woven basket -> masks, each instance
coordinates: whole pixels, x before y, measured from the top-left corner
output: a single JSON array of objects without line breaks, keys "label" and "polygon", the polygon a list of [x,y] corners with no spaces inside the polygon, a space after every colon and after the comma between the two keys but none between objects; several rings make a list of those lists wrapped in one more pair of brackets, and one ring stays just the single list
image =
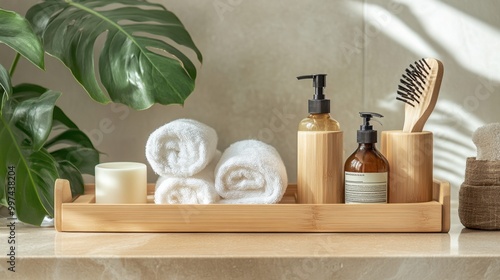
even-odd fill
[{"label": "woven basket", "polygon": [[462,224],[467,228],[487,230],[500,230],[500,161],[489,161],[477,160],[473,157],[467,159],[466,166],[465,179],[459,191],[459,217]]}]

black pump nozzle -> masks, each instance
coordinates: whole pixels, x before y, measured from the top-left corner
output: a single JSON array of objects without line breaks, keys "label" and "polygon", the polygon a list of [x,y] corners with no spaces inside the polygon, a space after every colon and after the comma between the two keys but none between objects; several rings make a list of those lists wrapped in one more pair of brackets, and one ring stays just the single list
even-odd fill
[{"label": "black pump nozzle", "polygon": [[315,89],[315,95],[313,99],[316,100],[323,100],[325,97],[323,93],[323,91],[326,86],[326,74],[315,74],[313,75],[306,75],[297,77],[298,80],[307,79],[313,79],[313,86]]},{"label": "black pump nozzle", "polygon": [[323,92],[326,85],[326,74],[316,74],[312,75],[306,75],[297,77],[298,80],[307,79],[313,79],[313,87],[315,88],[315,92],[313,98],[309,100],[308,106],[309,108],[309,113],[315,114],[326,113],[330,113],[330,100],[326,99]]},{"label": "black pump nozzle", "polygon": [[384,116],[382,115],[377,113],[371,112],[359,112],[360,115],[363,119],[363,125],[360,126],[360,130],[372,130],[374,126],[370,125],[370,120],[374,117],[382,118]]},{"label": "black pump nozzle", "polygon": [[373,130],[373,126],[369,123],[373,117],[383,118],[383,115],[377,113],[371,112],[359,112],[361,118],[362,116],[363,120],[363,124],[360,126],[360,130],[357,131],[357,142],[360,143],[377,143],[377,131]]}]

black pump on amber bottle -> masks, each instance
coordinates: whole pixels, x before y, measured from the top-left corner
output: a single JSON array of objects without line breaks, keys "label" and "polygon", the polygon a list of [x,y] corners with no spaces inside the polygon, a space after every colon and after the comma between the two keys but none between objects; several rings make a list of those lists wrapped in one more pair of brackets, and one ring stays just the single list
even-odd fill
[{"label": "black pump on amber bottle", "polygon": [[313,79],[313,86],[315,89],[315,93],[313,99],[309,99],[308,104],[308,112],[311,114],[319,114],[330,113],[330,99],[325,99],[324,90],[326,86],[326,74],[315,74],[313,75],[306,75],[297,77],[298,80],[307,79]]},{"label": "black pump on amber bottle", "polygon": [[374,128],[373,127],[370,123],[373,117],[376,117],[380,118],[384,117],[380,114],[371,112],[360,112],[360,115],[363,119],[363,123],[360,127],[360,128],[357,132],[357,143],[377,143],[377,131],[372,129]]}]

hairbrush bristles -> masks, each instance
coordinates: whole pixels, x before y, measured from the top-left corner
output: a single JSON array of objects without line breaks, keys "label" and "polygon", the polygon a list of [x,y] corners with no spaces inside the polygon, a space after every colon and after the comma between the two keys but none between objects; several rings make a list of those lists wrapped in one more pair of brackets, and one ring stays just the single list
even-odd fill
[{"label": "hairbrush bristles", "polygon": [[424,58],[420,60],[413,63],[415,64],[410,64],[408,68],[404,71],[407,73],[402,75],[402,79],[400,79],[401,85],[398,86],[397,94],[400,95],[396,99],[406,103],[413,107],[417,104],[420,104],[419,100],[421,96],[426,89],[431,68],[425,60]]},{"label": "hairbrush bristles", "polygon": [[404,133],[421,132],[429,116],[432,112],[436,104],[444,70],[443,65],[440,61],[434,58],[423,58],[413,63],[406,68],[398,86],[396,99],[406,103],[405,108],[405,116],[403,130]]}]

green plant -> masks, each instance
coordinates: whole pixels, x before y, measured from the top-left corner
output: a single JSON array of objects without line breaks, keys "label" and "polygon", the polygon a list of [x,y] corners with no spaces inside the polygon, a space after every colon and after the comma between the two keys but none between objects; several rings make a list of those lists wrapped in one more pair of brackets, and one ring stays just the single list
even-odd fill
[{"label": "green plant", "polygon": [[[27,13],[25,18],[14,12],[0,9],[0,40],[17,52],[9,72],[0,64],[0,91],[2,100],[0,114],[0,181],[6,182],[0,193],[0,204],[9,206],[9,196],[14,195],[17,216],[23,222],[39,225],[46,215],[53,216],[53,186],[56,178],[70,179],[73,195],[83,193],[83,174],[93,174],[95,165],[99,160],[99,154],[89,139],[63,112],[55,103],[60,94],[40,86],[31,84],[11,85],[11,78],[15,71],[18,60],[22,56],[40,68],[44,69],[44,51],[60,60],[69,68],[75,78],[85,89],[92,99],[100,103],[119,102],[135,109],[146,109],[155,103],[166,104],[182,104],[194,88],[196,68],[188,57],[167,41],[169,40],[192,49],[201,63],[202,57],[188,33],[177,17],[160,5],[138,0],[121,0],[112,2],[101,0],[48,0],[33,6]],[[9,193],[8,169],[16,168],[15,193]],[[98,51],[99,57],[94,57],[96,40],[104,35],[104,46]],[[97,62],[98,74],[94,69]]]}]

